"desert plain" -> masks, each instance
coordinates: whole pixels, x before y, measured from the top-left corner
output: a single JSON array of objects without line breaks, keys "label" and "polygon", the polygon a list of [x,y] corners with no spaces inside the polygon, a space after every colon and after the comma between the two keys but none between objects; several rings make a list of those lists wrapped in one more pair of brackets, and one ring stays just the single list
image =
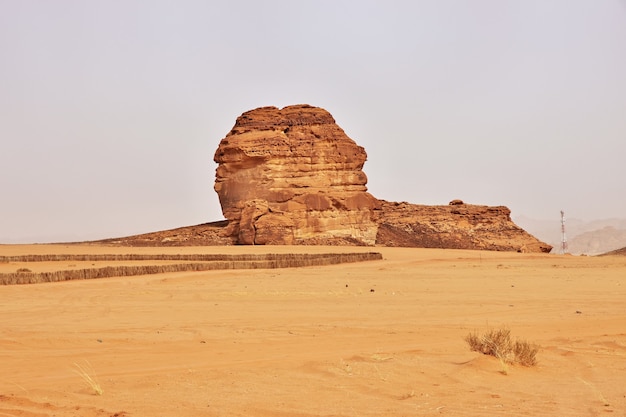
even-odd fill
[{"label": "desert plain", "polygon": [[[0,255],[148,253],[190,254],[311,253],[374,251],[382,253],[383,260],[298,268],[186,272],[21,285],[0,285],[0,416],[189,416],[466,416],[626,416],[626,256],[595,257],[479,251],[375,247],[260,246],[141,248],[86,245],[0,245]],[[504,365],[496,358],[471,351],[464,339],[468,334],[506,326],[514,337],[539,345],[536,366]],[[27,268],[35,272],[82,268],[82,262],[0,262],[0,274]],[[116,266],[110,260],[89,266]],[[117,263],[134,266],[140,261]]]}]

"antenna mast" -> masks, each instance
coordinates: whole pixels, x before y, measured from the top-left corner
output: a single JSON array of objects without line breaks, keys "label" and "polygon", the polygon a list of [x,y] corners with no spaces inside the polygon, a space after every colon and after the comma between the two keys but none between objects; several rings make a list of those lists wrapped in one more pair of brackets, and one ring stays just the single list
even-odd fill
[{"label": "antenna mast", "polygon": [[565,229],[565,218],[564,211],[562,210],[560,211],[561,217],[561,221],[562,245],[561,250],[562,254],[563,254],[567,253],[568,249],[566,234]]}]

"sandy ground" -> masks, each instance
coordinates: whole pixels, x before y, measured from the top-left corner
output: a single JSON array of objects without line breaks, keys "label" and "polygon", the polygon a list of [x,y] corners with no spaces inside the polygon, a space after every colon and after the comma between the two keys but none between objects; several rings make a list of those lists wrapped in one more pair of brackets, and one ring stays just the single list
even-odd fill
[{"label": "sandy ground", "polygon": [[[292,269],[200,272],[0,287],[0,416],[415,416],[424,415],[479,416],[571,416],[626,415],[626,257],[601,258],[448,250],[374,248],[385,256],[383,261]],[[216,253],[369,251],[373,248],[287,247],[117,248],[52,245],[18,246],[0,245],[0,255],[47,253]],[[499,360],[470,351],[464,339],[468,333],[506,325],[515,336],[541,345],[537,367],[509,366],[505,375]],[[99,396],[76,371],[75,363],[88,368],[103,390]],[[12,272],[24,264],[0,264],[0,272]],[[40,270],[72,267],[68,265],[37,265]]]}]

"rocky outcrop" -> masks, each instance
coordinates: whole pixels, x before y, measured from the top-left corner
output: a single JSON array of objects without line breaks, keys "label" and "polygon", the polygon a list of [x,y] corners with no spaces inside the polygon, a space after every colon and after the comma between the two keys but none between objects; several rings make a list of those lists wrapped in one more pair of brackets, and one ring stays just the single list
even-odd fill
[{"label": "rocky outcrop", "polygon": [[225,246],[237,244],[234,238],[224,233],[224,229],[228,226],[228,221],[219,221],[214,222],[142,234],[123,237],[111,238],[90,242],[74,242],[82,244],[94,243],[100,245],[142,247],[193,246]]},{"label": "rocky outcrop", "polygon": [[485,250],[528,252],[549,252],[552,247],[535,238],[512,222],[509,208],[502,206],[489,206],[465,204],[460,200],[453,200],[448,205],[430,206],[382,201],[380,209],[373,211],[373,218],[378,226],[376,243],[385,246],[394,246]]},{"label": "rocky outcrop", "polygon": [[365,150],[348,137],[326,110],[305,105],[282,108],[266,107],[246,112],[238,118],[234,127],[221,142],[213,158],[219,165],[216,171],[215,190],[218,194],[224,216],[230,222],[225,233],[234,237],[239,244],[294,244],[345,243],[371,245],[375,243],[377,227],[371,218],[371,210],[379,206],[379,202],[366,191],[367,178],[362,168],[366,158]]},{"label": "rocky outcrop", "polygon": [[367,178],[362,169],[366,158],[365,150],[348,137],[326,110],[306,105],[298,105],[283,108],[265,107],[246,112],[238,118],[233,128],[220,143],[214,157],[217,164],[215,190],[218,194],[224,216],[229,221],[222,234],[238,244],[349,244],[502,250],[529,252],[546,252],[551,248],[511,222],[509,208],[469,205],[460,200],[453,200],[448,206],[427,206],[379,201],[366,191]]},{"label": "rocky outcrop", "polygon": [[601,256],[614,256],[612,255],[621,256],[626,256],[626,247],[619,249],[608,252],[600,255]]}]

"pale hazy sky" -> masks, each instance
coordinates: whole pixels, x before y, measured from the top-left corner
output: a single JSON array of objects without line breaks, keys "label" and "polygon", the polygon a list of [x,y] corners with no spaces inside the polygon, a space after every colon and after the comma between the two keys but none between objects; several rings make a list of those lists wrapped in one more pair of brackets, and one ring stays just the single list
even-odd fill
[{"label": "pale hazy sky", "polygon": [[558,218],[561,208],[571,217],[586,219],[626,217],[626,0],[545,0],[317,1],[0,0],[0,243],[59,241],[123,236],[223,219],[213,186],[216,164],[211,160],[218,145],[242,112],[261,106],[305,103],[326,108],[350,137],[367,150],[368,190],[378,198],[424,204],[446,204],[457,197],[468,203],[509,206],[513,217]]}]

